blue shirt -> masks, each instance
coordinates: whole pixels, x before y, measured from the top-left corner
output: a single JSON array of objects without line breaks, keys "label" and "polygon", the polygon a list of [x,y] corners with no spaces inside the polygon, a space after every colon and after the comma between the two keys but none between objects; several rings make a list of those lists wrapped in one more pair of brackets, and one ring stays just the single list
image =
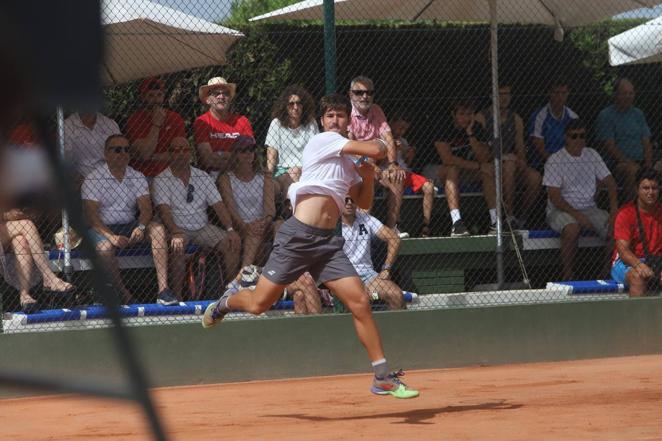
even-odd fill
[{"label": "blue shirt", "polygon": [[[550,105],[548,104],[532,114],[530,119],[528,137],[543,139],[545,144],[545,151],[551,154],[561,150],[565,144],[564,134],[567,123],[572,120],[579,118],[576,113],[566,106],[564,106],[561,117],[557,119],[552,113]],[[537,164],[542,162],[536,153],[534,153],[533,163]]]},{"label": "blue shirt", "polygon": [[642,139],[651,137],[651,132],[645,118],[644,114],[639,108],[631,107],[621,113],[614,105],[610,105],[600,112],[596,121],[597,139],[601,141],[614,140],[617,148],[629,159],[639,161],[644,160]]}]

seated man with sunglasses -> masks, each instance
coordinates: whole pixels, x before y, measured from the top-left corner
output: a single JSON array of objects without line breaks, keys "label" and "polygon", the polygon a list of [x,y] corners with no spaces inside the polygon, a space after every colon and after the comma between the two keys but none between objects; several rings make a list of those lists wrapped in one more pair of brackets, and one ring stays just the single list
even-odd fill
[{"label": "seated man with sunglasses", "polygon": [[[350,139],[362,141],[370,141],[376,139],[381,139],[385,142],[387,151],[385,161],[379,161],[379,166],[374,166],[378,183],[388,190],[387,202],[388,208],[386,223],[388,227],[397,229],[397,223],[399,219],[405,185],[406,172],[397,161],[397,151],[391,128],[381,107],[374,102],[375,87],[371,79],[364,76],[358,76],[352,80],[350,84],[349,97],[352,104],[351,121],[348,130]],[[408,234],[403,232],[401,237],[408,237]]]},{"label": "seated man with sunglasses", "polygon": [[[552,229],[561,234],[560,252],[563,269],[564,280],[573,280],[573,263],[577,248],[578,240],[582,229],[591,231],[605,240],[609,235],[618,206],[616,184],[609,170],[599,154],[593,149],[585,147],[586,128],[579,119],[569,121],[565,128],[565,147],[550,156],[545,164],[543,180],[543,185],[547,187],[548,196],[546,220]],[[606,186],[609,197],[610,211],[609,213],[597,207],[595,199],[597,187],[597,183]]]},{"label": "seated man with sunglasses", "polygon": [[[92,236],[96,243],[96,248],[114,279],[117,289],[122,293],[123,301],[127,304],[132,303],[133,297],[121,280],[115,251],[143,242],[146,238],[150,241],[156,272],[159,292],[157,296],[157,303],[165,305],[172,305],[178,303],[168,285],[168,255],[165,231],[162,225],[152,221],[152,206],[147,181],[144,175],[128,166],[130,158],[130,145],[126,136],[115,134],[106,139],[104,150],[105,162],[87,175],[82,186],[82,197],[86,213],[92,228]],[[136,220],[136,208],[139,214]]]},{"label": "seated man with sunglasses", "polygon": [[[180,300],[185,271],[186,247],[191,242],[205,249],[214,250],[225,264],[226,271],[222,272],[227,280],[232,280],[239,270],[239,260],[241,245],[240,237],[234,229],[230,215],[212,178],[202,170],[191,166],[192,149],[185,137],[174,137],[169,148],[171,157],[170,166],[155,178],[152,189],[154,202],[159,212],[160,217],[171,236],[170,245],[173,255],[172,279],[175,296]],[[226,230],[210,223],[207,212],[209,207],[213,209]]]}]

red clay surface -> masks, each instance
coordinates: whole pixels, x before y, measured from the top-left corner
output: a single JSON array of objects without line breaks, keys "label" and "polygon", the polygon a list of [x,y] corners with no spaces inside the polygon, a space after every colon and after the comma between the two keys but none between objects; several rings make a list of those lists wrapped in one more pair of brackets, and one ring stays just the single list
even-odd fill
[{"label": "red clay surface", "polygon": [[[321,441],[450,440],[596,440],[605,441],[662,440],[662,356],[642,356],[556,363],[545,363],[408,372],[407,383],[420,388],[421,397],[411,400],[374,396],[369,393],[370,375],[359,375],[156,389],[153,394],[171,439],[180,441],[211,440]],[[150,436],[138,408],[122,403],[73,397],[40,397],[36,398],[0,400],[0,440],[34,441],[39,440],[149,440]]]}]

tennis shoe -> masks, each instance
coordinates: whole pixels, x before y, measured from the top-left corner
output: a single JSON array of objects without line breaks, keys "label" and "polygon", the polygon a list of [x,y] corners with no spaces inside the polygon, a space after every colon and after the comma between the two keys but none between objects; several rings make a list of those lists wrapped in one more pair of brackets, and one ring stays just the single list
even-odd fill
[{"label": "tennis shoe", "polygon": [[255,265],[249,265],[242,268],[241,275],[240,284],[242,288],[250,289],[255,287],[257,283],[260,276],[260,272],[259,268]]},{"label": "tennis shoe", "polygon": [[403,399],[415,398],[415,397],[419,396],[419,391],[410,388],[398,378],[405,375],[404,371],[401,369],[388,374],[385,378],[380,379],[375,376],[371,390],[372,393],[379,395],[391,395],[396,398]]},{"label": "tennis shoe", "polygon": [[469,236],[470,234],[464,223],[462,219],[460,219],[453,223],[451,233],[451,237],[462,237]]},{"label": "tennis shoe", "polygon": [[221,311],[221,305],[226,303],[229,297],[237,293],[240,290],[231,285],[218,300],[209,304],[205,310],[201,320],[203,328],[207,329],[213,327],[222,320],[229,311]]}]

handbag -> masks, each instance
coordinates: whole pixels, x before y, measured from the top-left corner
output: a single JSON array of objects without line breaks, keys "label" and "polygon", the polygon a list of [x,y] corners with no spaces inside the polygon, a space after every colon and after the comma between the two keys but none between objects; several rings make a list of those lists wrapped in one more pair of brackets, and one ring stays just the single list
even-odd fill
[{"label": "handbag", "polygon": [[639,206],[637,202],[635,202],[635,207],[638,225],[639,234],[642,244],[647,265],[650,267],[654,274],[653,280],[649,281],[649,287],[656,288],[660,285],[660,276],[662,272],[662,256],[652,255],[648,246],[648,242],[641,218]]}]

